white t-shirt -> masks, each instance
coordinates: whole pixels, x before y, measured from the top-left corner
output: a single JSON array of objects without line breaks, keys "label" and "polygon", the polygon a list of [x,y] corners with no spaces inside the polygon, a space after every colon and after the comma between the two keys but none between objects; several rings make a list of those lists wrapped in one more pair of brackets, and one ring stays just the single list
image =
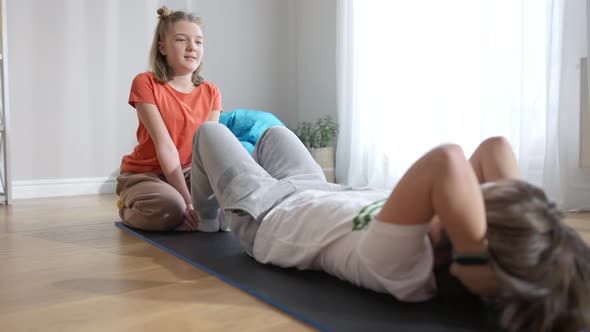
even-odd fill
[{"label": "white t-shirt", "polygon": [[[402,300],[421,301],[431,297],[436,287],[432,270],[433,261],[430,243],[427,239],[427,224],[410,226],[387,224],[374,220],[374,216],[380,211],[390,192],[380,191],[349,191],[331,192],[308,190],[289,197],[274,208],[266,215],[256,234],[253,251],[254,258],[259,262],[302,269],[321,269],[340,278],[361,286],[383,292],[391,293]],[[387,264],[376,264],[378,268],[374,269],[359,247],[370,223],[380,223],[382,227],[389,227],[388,232],[400,230],[398,237],[393,239],[383,232],[379,247],[385,244],[386,248],[373,250],[369,256],[390,255],[383,257],[376,257],[378,263],[392,257],[390,250],[399,251],[411,248],[413,260],[417,262],[410,268],[400,268],[391,274],[391,266],[378,266]],[[403,298],[399,294],[410,294],[408,298]],[[419,289],[409,293],[406,288]],[[403,273],[403,278],[396,277]]]}]

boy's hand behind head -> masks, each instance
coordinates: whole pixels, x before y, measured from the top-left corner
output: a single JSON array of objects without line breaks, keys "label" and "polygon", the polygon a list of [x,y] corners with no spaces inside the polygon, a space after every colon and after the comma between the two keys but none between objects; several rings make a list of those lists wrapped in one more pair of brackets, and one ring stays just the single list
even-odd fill
[{"label": "boy's hand behind head", "polygon": [[462,283],[470,292],[483,297],[493,297],[499,295],[500,291],[500,284],[496,275],[489,264],[479,265],[462,265],[455,263],[453,263],[450,268],[451,274],[459,279]]}]

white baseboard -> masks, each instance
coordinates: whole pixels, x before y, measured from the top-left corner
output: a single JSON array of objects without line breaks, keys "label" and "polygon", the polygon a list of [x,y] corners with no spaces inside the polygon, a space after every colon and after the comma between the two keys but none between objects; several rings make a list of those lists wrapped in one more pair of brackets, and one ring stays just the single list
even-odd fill
[{"label": "white baseboard", "polygon": [[101,177],[99,178],[81,178],[59,179],[36,180],[18,181],[12,181],[12,187],[13,199],[22,199],[48,197],[69,196],[100,194],[110,194],[115,192],[116,178]]}]

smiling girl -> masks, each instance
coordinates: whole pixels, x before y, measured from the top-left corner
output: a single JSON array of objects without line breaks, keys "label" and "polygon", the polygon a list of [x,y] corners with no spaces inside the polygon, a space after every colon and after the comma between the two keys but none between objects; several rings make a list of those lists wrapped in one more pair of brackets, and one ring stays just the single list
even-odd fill
[{"label": "smiling girl", "polygon": [[190,172],[192,153],[192,138],[198,127],[206,121],[218,121],[221,110],[221,95],[217,87],[200,76],[204,52],[202,26],[200,18],[182,11],[172,11],[165,6],[158,9],[159,20],[155,33],[150,53],[150,71],[137,75],[132,83],[129,99],[129,104],[136,109],[139,121],[137,132],[138,143],[131,154],[124,156],[121,165],[121,173],[117,180],[116,192],[119,196],[118,206],[121,219],[126,225],[145,230],[184,230],[219,231],[218,223],[213,226],[205,221],[199,222],[191,203],[190,190]]}]

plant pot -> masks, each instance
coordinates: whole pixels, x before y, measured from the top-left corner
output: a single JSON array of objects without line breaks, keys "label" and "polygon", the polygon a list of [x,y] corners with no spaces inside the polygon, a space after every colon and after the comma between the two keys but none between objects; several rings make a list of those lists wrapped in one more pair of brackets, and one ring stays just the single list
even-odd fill
[{"label": "plant pot", "polygon": [[325,176],[327,181],[334,183],[335,181],[335,147],[324,147],[322,148],[313,148],[309,149],[312,156],[316,162],[320,165]]}]

